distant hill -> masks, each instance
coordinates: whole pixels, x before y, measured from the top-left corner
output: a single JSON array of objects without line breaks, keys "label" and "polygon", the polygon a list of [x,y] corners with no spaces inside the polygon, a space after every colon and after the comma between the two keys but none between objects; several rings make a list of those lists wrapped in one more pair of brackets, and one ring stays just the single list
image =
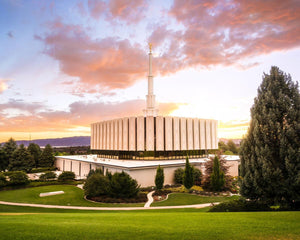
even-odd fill
[{"label": "distant hill", "polygon": [[53,147],[59,147],[78,146],[89,146],[90,144],[90,136],[76,136],[72,137],[59,138],[47,139],[37,139],[29,141],[30,140],[24,140],[16,141],[18,145],[23,144],[26,146],[27,146],[31,143],[35,143],[42,147],[47,146],[45,145],[49,144]]},{"label": "distant hill", "polygon": [[242,140],[243,139],[230,139],[220,138],[219,141],[222,141],[227,144],[228,141],[231,140],[237,145],[239,146]]}]

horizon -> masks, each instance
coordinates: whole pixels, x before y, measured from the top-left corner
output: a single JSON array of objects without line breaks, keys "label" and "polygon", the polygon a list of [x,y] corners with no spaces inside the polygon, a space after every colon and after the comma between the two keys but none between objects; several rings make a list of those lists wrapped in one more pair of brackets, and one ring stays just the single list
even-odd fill
[{"label": "horizon", "polygon": [[218,138],[235,139],[242,139],[246,133],[250,122],[250,109],[253,104],[264,73],[268,74],[272,66],[277,66],[284,72],[291,75],[294,82],[300,81],[300,37],[299,33],[300,7],[297,2],[290,0],[284,2],[275,0],[272,7],[265,1],[199,1],[197,5],[192,1],[169,0],[161,2],[157,0],[151,2],[144,0],[131,1],[109,0],[64,1],[39,2],[33,0],[25,1],[4,0],[0,2],[0,18],[1,32],[0,44],[5,47],[0,53],[2,61],[0,68],[0,143],[12,138],[18,141],[29,138],[36,139],[60,138],[78,136],[90,136],[90,124],[114,118],[143,115],[143,110],[146,106],[148,62],[148,42],[153,44],[154,93],[156,97],[160,115],[213,119],[218,120]]}]

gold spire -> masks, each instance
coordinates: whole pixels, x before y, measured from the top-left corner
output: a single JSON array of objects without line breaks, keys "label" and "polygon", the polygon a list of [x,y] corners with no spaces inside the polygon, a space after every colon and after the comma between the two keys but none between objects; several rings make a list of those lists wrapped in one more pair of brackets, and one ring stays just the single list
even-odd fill
[{"label": "gold spire", "polygon": [[152,51],[152,43],[149,43],[149,48],[151,54]]}]

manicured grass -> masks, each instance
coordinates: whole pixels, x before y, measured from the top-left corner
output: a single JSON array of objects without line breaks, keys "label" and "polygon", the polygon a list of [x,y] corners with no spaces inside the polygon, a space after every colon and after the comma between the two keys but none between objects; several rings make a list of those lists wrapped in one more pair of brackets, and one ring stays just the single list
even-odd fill
[{"label": "manicured grass", "polygon": [[159,202],[155,202],[150,206],[170,206],[185,205],[189,205],[207,203],[218,202],[222,202],[240,198],[237,196],[228,197],[208,196],[201,196],[184,193],[171,193],[173,194],[169,194],[168,199],[164,201]]},{"label": "manicured grass", "polygon": [[300,239],[300,212],[276,212],[220,213],[204,213],[193,211],[170,211],[141,211],[119,212],[81,213],[45,213],[30,215],[0,215],[0,226],[1,232],[0,239],[106,239],[209,239],[240,239],[244,240],[249,239]]},{"label": "manicured grass", "polygon": [[[75,186],[67,185],[51,185],[49,186],[45,186],[29,188],[13,190],[4,191],[0,191],[0,201],[16,202],[23,203],[30,203],[41,204],[54,205],[77,206],[100,207],[109,207],[113,206],[118,207],[143,206],[143,203],[127,204],[118,204],[100,203],[96,203],[90,202],[84,199],[84,194],[83,190]],[[44,197],[39,197],[39,193],[52,192],[55,191],[64,191],[64,194]]]}]

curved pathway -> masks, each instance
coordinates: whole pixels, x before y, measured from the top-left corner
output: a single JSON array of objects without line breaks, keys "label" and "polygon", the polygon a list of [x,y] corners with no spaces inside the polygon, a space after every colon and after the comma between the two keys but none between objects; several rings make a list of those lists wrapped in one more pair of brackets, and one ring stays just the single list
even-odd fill
[{"label": "curved pathway", "polygon": [[[148,207],[91,207],[71,206],[50,205],[37,204],[21,203],[17,203],[1,201],[0,200],[0,204],[6,205],[17,206],[26,206],[31,207],[48,208],[63,209],[88,210],[136,210],[144,210],[165,209],[169,209],[190,208],[202,208],[211,206],[212,203],[199,204],[191,205],[171,206]],[[213,203],[215,205],[220,203]]]},{"label": "curved pathway", "polygon": [[144,206],[145,208],[150,207],[150,206],[154,200],[152,196],[152,194],[156,191],[151,191],[153,192],[149,192],[147,195],[148,200],[145,204]]}]

